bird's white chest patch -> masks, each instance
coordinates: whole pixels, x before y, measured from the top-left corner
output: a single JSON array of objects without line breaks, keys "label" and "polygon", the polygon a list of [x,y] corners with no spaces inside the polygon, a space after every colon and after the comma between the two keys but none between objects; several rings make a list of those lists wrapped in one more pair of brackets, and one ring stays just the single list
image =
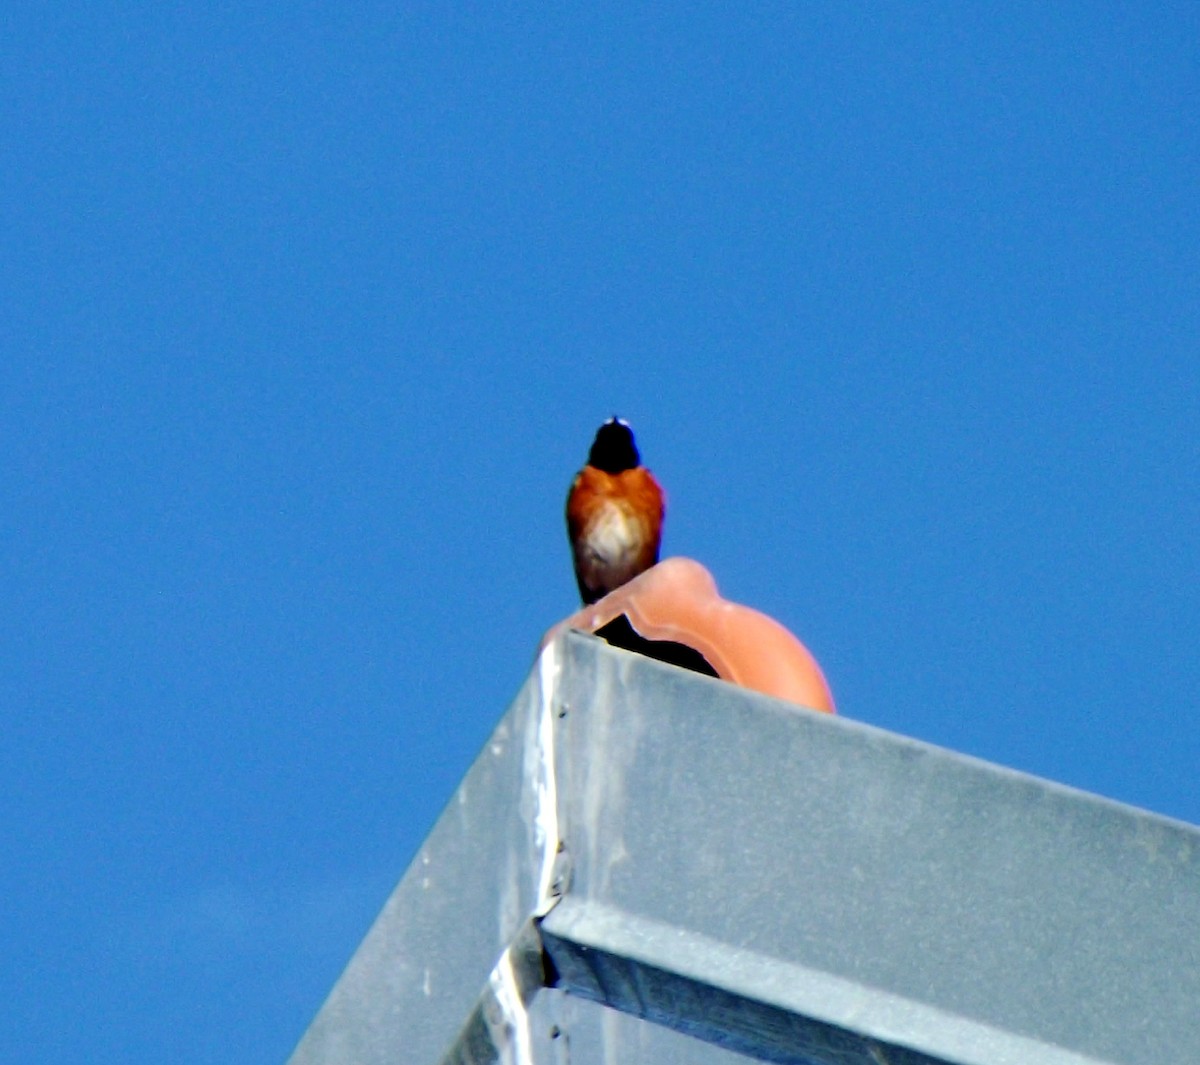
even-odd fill
[{"label": "bird's white chest patch", "polygon": [[641,530],[635,519],[622,507],[610,503],[604,507],[589,525],[586,537],[587,552],[599,563],[607,567],[619,565],[637,550],[641,536]]}]

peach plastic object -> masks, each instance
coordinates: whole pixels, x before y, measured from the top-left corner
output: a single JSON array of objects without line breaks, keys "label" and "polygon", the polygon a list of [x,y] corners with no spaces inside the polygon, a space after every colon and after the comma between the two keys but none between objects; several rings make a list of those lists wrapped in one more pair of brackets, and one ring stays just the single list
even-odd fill
[{"label": "peach plastic object", "polygon": [[713,576],[699,562],[677,556],[663,561],[602,599],[555,625],[542,639],[543,647],[566,628],[594,632],[624,615],[637,633],[648,640],[677,642],[700,652],[722,680],[825,712],[835,712],[832,697],[819,665],[800,641],[776,621],[755,610],[720,598]]}]

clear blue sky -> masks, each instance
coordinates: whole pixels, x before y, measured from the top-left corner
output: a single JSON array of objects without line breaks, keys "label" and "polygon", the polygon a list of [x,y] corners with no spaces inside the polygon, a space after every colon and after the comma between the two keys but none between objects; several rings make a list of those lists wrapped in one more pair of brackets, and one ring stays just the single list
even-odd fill
[{"label": "clear blue sky", "polygon": [[1199,819],[1200,9],[1193,4],[764,4],[562,7],[498,4],[483,15],[443,4],[69,5],[14,1],[3,16],[0,313],[0,778],[3,893],[0,1059],[45,1062],[282,1062],[528,670],[540,633],[576,606],[561,514],[566,488],[602,418],[624,414],[671,497],[664,550],[705,562],[728,596],[771,613],[799,635],[822,661],[843,714],[1198,823]]}]

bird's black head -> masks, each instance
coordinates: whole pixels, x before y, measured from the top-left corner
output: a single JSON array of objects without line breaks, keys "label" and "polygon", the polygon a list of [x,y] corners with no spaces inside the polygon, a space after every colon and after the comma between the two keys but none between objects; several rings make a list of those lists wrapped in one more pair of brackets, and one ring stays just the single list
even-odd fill
[{"label": "bird's black head", "polygon": [[640,466],[640,456],[634,440],[634,435],[629,425],[619,418],[614,416],[603,424],[597,432],[588,457],[588,464],[607,473],[614,474]]}]

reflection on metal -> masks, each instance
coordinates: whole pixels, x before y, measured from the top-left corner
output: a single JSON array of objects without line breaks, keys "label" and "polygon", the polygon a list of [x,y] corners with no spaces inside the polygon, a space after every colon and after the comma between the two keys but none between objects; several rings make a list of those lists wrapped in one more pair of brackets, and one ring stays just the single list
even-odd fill
[{"label": "reflection on metal", "polygon": [[545,1038],[536,1039],[530,1003],[546,984],[543,952],[537,931],[531,921],[500,957],[476,1005],[458,1037],[442,1060],[444,1065],[486,1065],[497,1060],[518,1065],[546,1059],[544,1053],[539,1059],[534,1052],[535,1039],[544,1046]]},{"label": "reflection on metal", "polygon": [[1192,1065],[1200,1058],[1200,829],[621,652],[571,632],[550,644],[292,1056],[292,1065],[415,1063],[470,1065],[731,1065],[746,1058],[820,1065]]}]

